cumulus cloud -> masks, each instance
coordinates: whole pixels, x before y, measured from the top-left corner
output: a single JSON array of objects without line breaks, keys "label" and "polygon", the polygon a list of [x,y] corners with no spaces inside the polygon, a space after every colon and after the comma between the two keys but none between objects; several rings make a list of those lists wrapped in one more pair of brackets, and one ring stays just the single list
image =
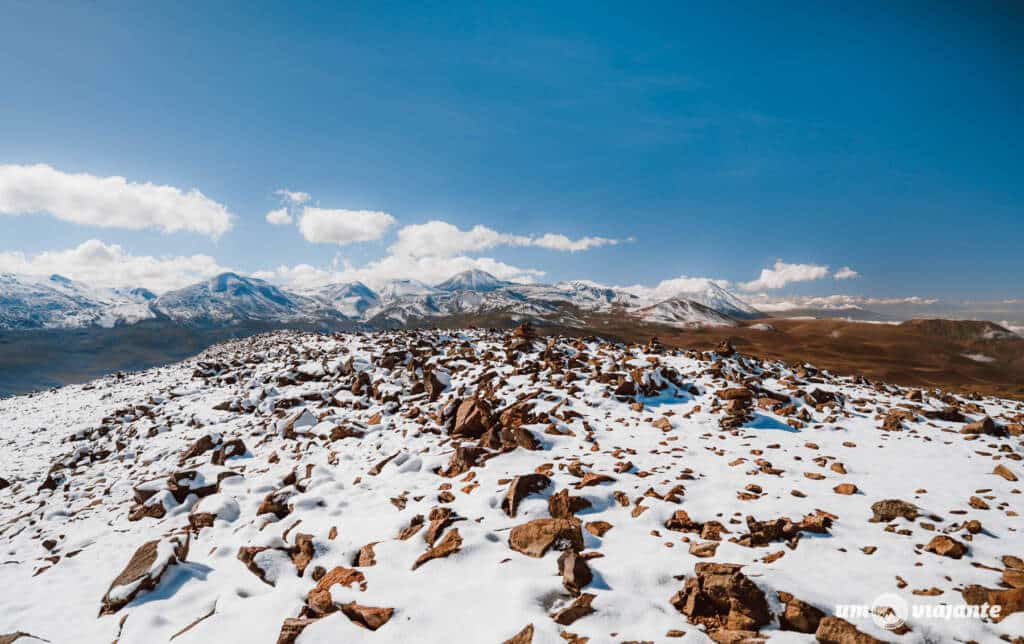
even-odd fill
[{"label": "cumulus cloud", "polygon": [[265,218],[268,223],[275,225],[284,225],[293,223],[293,218],[287,208],[281,208],[268,212]]},{"label": "cumulus cloud", "polygon": [[562,251],[575,252],[604,246],[620,244],[622,240],[599,237],[585,237],[573,240],[564,235],[551,233],[538,236],[532,236],[503,233],[482,225],[463,230],[445,221],[434,220],[421,224],[407,225],[399,230],[397,240],[390,248],[391,254],[412,257],[423,257],[428,256],[447,257],[487,250],[501,246],[525,247],[530,246]]},{"label": "cumulus cloud", "polygon": [[834,278],[838,280],[842,280],[851,279],[859,277],[859,273],[848,266],[843,266],[834,273]]},{"label": "cumulus cloud", "polygon": [[300,205],[306,203],[311,199],[311,195],[309,193],[296,191],[292,191],[285,189],[278,189],[273,193],[278,196],[283,200],[292,204]]},{"label": "cumulus cloud", "polygon": [[342,245],[358,242],[372,241],[381,238],[396,221],[394,217],[385,212],[361,210],[327,209],[306,206],[303,210],[298,222],[299,229],[306,240],[315,243],[331,243]]},{"label": "cumulus cloud", "polygon": [[155,229],[167,232],[189,231],[217,238],[232,228],[232,215],[225,206],[207,197],[195,189],[185,191],[173,186],[131,182],[120,176],[101,177],[85,173],[68,174],[43,164],[35,165],[0,165],[0,215],[50,214],[61,220],[83,225],[136,230]]},{"label": "cumulus cloud", "polygon": [[218,264],[214,258],[207,255],[171,256],[160,257],[132,255],[116,244],[107,244],[92,238],[73,248],[62,250],[46,251],[30,256],[18,251],[0,253],[0,271],[35,276],[48,276],[56,273],[94,286],[119,287],[144,287],[158,293],[182,287],[229,270]]},{"label": "cumulus cloud", "polygon": [[827,266],[810,264],[791,264],[779,260],[770,268],[762,269],[759,278],[752,281],[738,284],[739,288],[745,291],[752,292],[767,289],[777,289],[782,288],[791,283],[818,280],[829,276],[829,270]]}]

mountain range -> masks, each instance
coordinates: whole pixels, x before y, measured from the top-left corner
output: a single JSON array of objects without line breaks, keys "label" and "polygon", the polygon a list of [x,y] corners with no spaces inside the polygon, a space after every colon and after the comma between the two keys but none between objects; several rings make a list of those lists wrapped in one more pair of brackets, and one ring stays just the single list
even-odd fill
[{"label": "mountain range", "polygon": [[739,320],[763,317],[759,311],[711,281],[698,291],[679,293],[664,299],[654,299],[620,288],[612,288],[585,281],[569,281],[552,284],[520,284],[504,281],[484,271],[470,269],[433,286],[412,279],[392,280],[375,291],[360,282],[336,283],[299,292],[286,290],[259,279],[229,272],[158,296],[145,289],[116,289],[95,287],[57,275],[45,279],[0,273],[0,329],[14,330],[125,326],[149,319],[169,321],[189,326],[220,326],[251,322],[320,324],[324,325],[360,323],[375,328],[392,328],[452,316],[495,314],[515,319],[544,318],[567,319],[580,314],[613,313],[639,321],[680,327],[735,326]]}]

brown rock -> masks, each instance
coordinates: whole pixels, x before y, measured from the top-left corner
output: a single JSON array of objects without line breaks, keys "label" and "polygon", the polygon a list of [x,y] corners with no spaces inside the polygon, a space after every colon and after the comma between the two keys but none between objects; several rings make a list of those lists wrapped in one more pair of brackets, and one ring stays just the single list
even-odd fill
[{"label": "brown rock", "polygon": [[373,631],[378,629],[390,620],[394,613],[394,609],[390,608],[372,607],[360,605],[355,602],[351,602],[347,604],[343,604],[338,607],[341,611],[349,620],[358,625]]},{"label": "brown rock", "polygon": [[1004,433],[989,416],[985,416],[978,421],[966,424],[959,430],[962,434],[1002,436]]},{"label": "brown rock", "polygon": [[833,489],[835,493],[843,495],[851,495],[856,494],[858,490],[857,486],[851,483],[843,483],[834,487]]},{"label": "brown rock", "polygon": [[310,591],[307,596],[307,607],[316,614],[324,615],[338,610],[331,598],[330,588],[338,583],[347,588],[357,587],[362,591],[366,591],[367,585],[363,573],[353,569],[341,567],[335,567],[324,575],[318,582],[315,588]]},{"label": "brown rock", "polygon": [[811,634],[816,632],[825,613],[817,608],[796,598],[790,594],[779,592],[779,599],[786,605],[783,612],[779,617],[780,629]]},{"label": "brown rock", "polygon": [[567,550],[562,553],[558,560],[559,571],[562,577],[564,587],[573,595],[578,595],[581,589],[591,582],[593,578],[592,572],[584,559],[580,557],[576,551],[572,550]]},{"label": "brown rock", "polygon": [[579,521],[574,519],[551,518],[549,519],[537,519],[515,527],[511,530],[508,541],[510,548],[525,555],[538,558],[543,556],[549,549],[582,551],[583,547],[583,539]]},{"label": "brown rock", "polygon": [[551,481],[547,476],[537,473],[532,473],[515,477],[515,479],[510,483],[505,496],[502,501],[502,508],[509,517],[515,517],[517,512],[519,502],[528,495],[538,493],[547,488]]},{"label": "brown rock", "polygon": [[981,605],[986,603],[992,606],[1001,606],[1000,615],[992,618],[996,622],[1001,621],[1013,613],[1024,611],[1024,589],[1020,588],[1002,589],[992,589],[977,585],[970,585],[961,591],[964,601],[971,605]]},{"label": "brown rock", "polygon": [[294,644],[304,629],[309,625],[315,622],[319,618],[286,618],[283,623],[278,637],[277,644]]},{"label": "brown rock", "polygon": [[458,407],[450,434],[453,436],[469,438],[480,438],[492,424],[492,410],[485,400],[475,398],[464,400]]},{"label": "brown rock", "polygon": [[[129,603],[142,592],[153,590],[158,584],[165,571],[171,566],[176,564],[187,556],[188,548],[187,535],[184,541],[175,538],[165,546],[171,548],[170,552],[160,552],[160,540],[148,541],[138,548],[124,568],[112,582],[102,600],[100,615],[108,615],[116,612]],[[127,590],[117,590],[123,588]]]},{"label": "brown rock", "polygon": [[887,523],[894,520],[898,517],[902,517],[910,521],[915,521],[919,514],[918,507],[911,503],[896,499],[887,499],[872,504],[871,508],[873,513],[872,522],[883,522]]},{"label": "brown rock", "polygon": [[532,644],[534,629],[533,624],[529,624],[511,638],[504,641],[502,644]]},{"label": "brown rock", "polygon": [[604,536],[614,525],[604,521],[594,521],[592,522],[588,522],[584,524],[584,528],[591,534],[599,538]]},{"label": "brown rock", "polygon": [[711,633],[722,630],[729,631],[755,631],[772,620],[765,595],[754,583],[741,572],[742,565],[723,563],[699,563],[694,566],[695,576],[687,578],[683,588],[671,598],[670,602],[694,624],[703,624]]},{"label": "brown rock", "polygon": [[993,474],[996,474],[1009,481],[1014,482],[1018,481],[1017,475],[1013,473],[1014,472],[1004,465],[1000,464],[994,468]]},{"label": "brown rock", "polygon": [[247,452],[247,448],[242,439],[235,438],[221,444],[215,449],[211,457],[211,462],[216,465],[223,465],[230,458],[243,455]]},{"label": "brown rock", "polygon": [[371,542],[361,547],[354,564],[359,567],[370,567],[376,564],[374,548],[377,542]]},{"label": "brown rock", "polygon": [[574,518],[575,513],[591,507],[590,502],[583,497],[575,496],[570,495],[567,489],[563,489],[552,495],[548,500],[548,508],[549,514],[552,518],[565,519],[570,519]]},{"label": "brown rock", "polygon": [[451,459],[447,468],[438,473],[443,477],[450,478],[463,474],[479,463],[483,454],[483,450],[479,447],[466,444],[457,447]]},{"label": "brown rock", "polygon": [[420,555],[412,567],[412,571],[416,569],[427,562],[434,559],[446,557],[458,551],[462,543],[462,539],[457,528],[452,528],[438,544]]},{"label": "brown rock", "polygon": [[595,595],[587,593],[577,596],[572,604],[556,612],[552,616],[555,622],[561,625],[566,626],[570,625],[579,619],[595,612],[592,606],[593,599],[595,599]]},{"label": "brown rock", "polygon": [[946,535],[937,535],[926,545],[925,550],[941,556],[949,557],[955,559],[959,559],[968,552],[966,545]]},{"label": "brown rock", "polygon": [[752,391],[744,387],[735,387],[720,390],[716,392],[717,397],[722,400],[736,400],[749,401],[753,399],[754,395]]},{"label": "brown rock", "polygon": [[849,622],[836,616],[826,616],[820,620],[819,625],[815,633],[815,637],[820,644],[885,644],[884,640],[879,640],[859,630]]}]

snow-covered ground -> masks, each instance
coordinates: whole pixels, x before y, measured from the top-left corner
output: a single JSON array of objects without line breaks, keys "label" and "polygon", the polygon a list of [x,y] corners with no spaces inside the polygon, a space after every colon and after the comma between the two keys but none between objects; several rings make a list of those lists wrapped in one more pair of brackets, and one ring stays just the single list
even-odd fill
[{"label": "snow-covered ground", "polygon": [[[1020,501],[1022,403],[910,390],[742,357],[725,347],[712,354],[560,338],[534,339],[523,329],[518,334],[480,331],[319,335],[282,332],[226,343],[180,364],[0,402],[0,579],[0,634],[22,631],[52,642],[470,642],[542,642],[706,641],[737,641],[758,631],[775,642],[826,641],[852,629],[892,642],[989,641],[1024,634],[1024,608]],[[867,616],[841,623],[830,615],[838,604],[868,604],[887,592],[913,605],[962,604],[961,589],[986,586],[1005,608],[1001,621],[907,617],[908,630],[886,631]],[[742,564],[740,572],[700,565],[709,562]]]}]

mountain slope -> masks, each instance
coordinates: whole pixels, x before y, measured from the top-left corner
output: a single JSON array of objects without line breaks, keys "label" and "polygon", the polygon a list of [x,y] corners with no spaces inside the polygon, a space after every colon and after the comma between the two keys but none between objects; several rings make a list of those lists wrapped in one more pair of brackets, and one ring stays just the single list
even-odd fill
[{"label": "mountain slope", "polygon": [[380,296],[361,282],[349,282],[326,285],[310,294],[347,317],[352,318],[359,318],[369,309],[380,304]]},{"label": "mountain slope", "polygon": [[481,270],[475,269],[471,269],[457,274],[437,285],[437,289],[450,292],[464,290],[482,292],[492,291],[512,284],[506,281],[500,280],[491,274]]},{"label": "mountain slope", "polygon": [[738,326],[736,320],[702,304],[677,296],[648,307],[640,308],[630,314],[647,322],[658,323],[676,327],[687,328],[709,326]]},{"label": "mountain slope", "polygon": [[122,324],[130,324],[155,316],[150,310],[146,291],[97,288],[57,275],[44,278],[0,274],[0,329],[32,329],[95,326],[109,327]]},{"label": "mountain slope", "polygon": [[204,282],[161,295],[152,304],[154,310],[160,314],[178,322],[197,324],[213,324],[246,321],[310,321],[320,318],[336,318],[340,317],[334,310],[311,298],[284,291],[262,280],[240,276],[233,273],[224,273]]},{"label": "mountain slope", "polygon": [[704,287],[690,291],[681,291],[674,296],[692,301],[736,319],[751,319],[763,317],[762,313],[719,285],[709,280]]}]

